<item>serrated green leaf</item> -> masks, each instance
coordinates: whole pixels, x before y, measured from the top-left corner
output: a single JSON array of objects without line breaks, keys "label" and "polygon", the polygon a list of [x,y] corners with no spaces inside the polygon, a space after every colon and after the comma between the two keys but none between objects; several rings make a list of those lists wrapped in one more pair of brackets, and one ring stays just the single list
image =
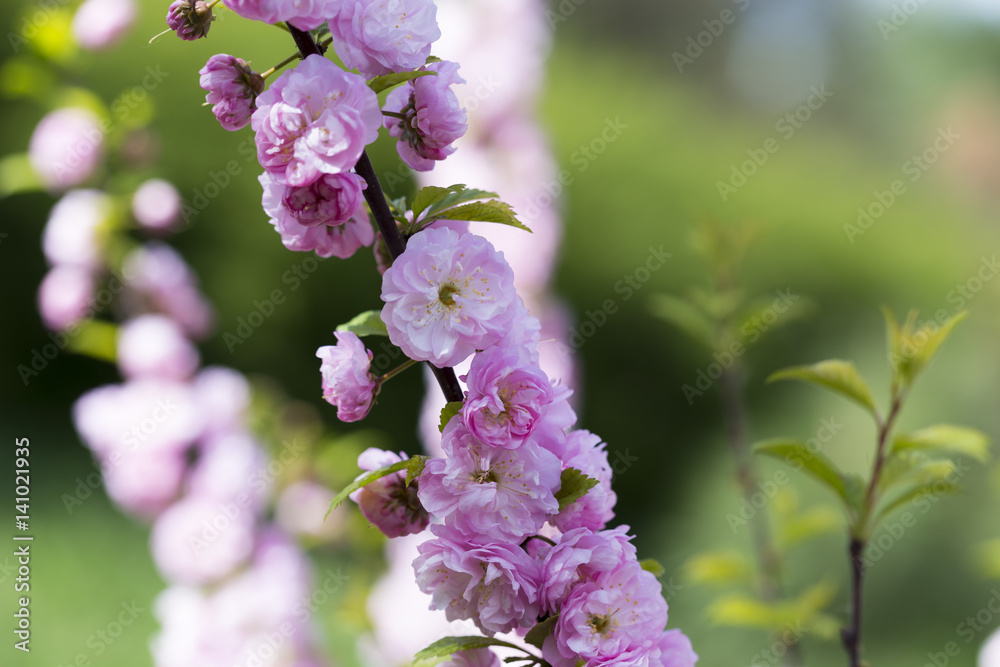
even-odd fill
[{"label": "serrated green leaf", "polygon": [[422,473],[426,463],[427,457],[418,455],[408,459],[410,465],[407,466],[407,473],[405,483],[407,487]]},{"label": "serrated green leaf", "polygon": [[816,364],[785,369],[775,372],[767,378],[767,382],[773,382],[779,380],[798,380],[815,384],[840,394],[859,404],[873,414],[876,412],[876,406],[868,385],[851,362],[839,360],[827,360]]},{"label": "serrated green leaf", "polygon": [[753,567],[742,554],[731,552],[710,552],[696,555],[685,564],[686,575],[696,584],[725,585],[736,583],[749,583],[753,577]]},{"label": "serrated green leaf", "polygon": [[648,558],[639,561],[641,568],[651,573],[658,578],[665,574],[665,570],[661,563],[659,563],[656,559]]},{"label": "serrated green leaf", "polygon": [[794,468],[803,470],[832,490],[850,507],[847,487],[845,483],[845,476],[829,458],[819,451],[812,452],[804,442],[782,439],[776,439],[756,443],[753,447],[754,452],[782,460]]},{"label": "serrated green leaf", "polygon": [[690,338],[710,351],[716,350],[716,335],[715,328],[711,320],[700,310],[688,302],[676,297],[665,294],[656,294],[651,299],[650,306],[653,314],[673,325]]},{"label": "serrated green leaf", "polygon": [[599,483],[599,480],[586,475],[576,468],[566,468],[561,472],[560,488],[555,497],[559,503],[559,509],[560,511],[570,504],[583,497],[588,491]]},{"label": "serrated green leaf", "polygon": [[377,94],[410,80],[424,76],[431,75],[437,75],[437,72],[428,70],[416,71],[393,73],[375,77],[367,85]]},{"label": "serrated green leaf", "polygon": [[538,648],[542,648],[543,643],[548,636],[552,633],[560,615],[556,614],[547,618],[533,626],[524,637],[526,642]]},{"label": "serrated green leaf", "polygon": [[340,492],[332,499],[330,508],[327,513],[327,517],[330,512],[341,504],[350,494],[359,489],[376,480],[399,471],[406,469],[412,464],[412,459],[403,460],[373,471],[370,471],[360,476]]},{"label": "serrated green leaf", "polygon": [[512,207],[506,203],[496,199],[465,204],[447,209],[434,214],[434,218],[461,221],[492,222],[514,227],[530,232],[532,231],[518,219]]},{"label": "serrated green leaf", "polygon": [[520,652],[525,651],[513,644],[498,639],[480,636],[451,636],[440,639],[417,653],[414,659],[414,667],[429,667],[456,652],[461,651],[498,646],[516,649]]},{"label": "serrated green leaf", "polygon": [[426,214],[423,218],[429,220],[436,218],[439,213],[450,208],[464,203],[481,200],[497,199],[499,195],[495,192],[466,187],[465,185],[457,184],[449,187],[450,192],[426,206]]},{"label": "serrated green leaf", "polygon": [[419,219],[422,213],[429,208],[453,194],[457,194],[467,190],[465,185],[461,184],[457,184],[446,187],[432,186],[426,186],[420,189],[414,197],[412,206],[413,214],[415,220]]},{"label": "serrated green leaf", "polygon": [[463,401],[456,401],[454,402],[448,402],[441,411],[439,427],[439,431],[442,432],[445,428],[451,419],[459,413],[463,405]]},{"label": "serrated green leaf", "polygon": [[984,463],[989,460],[989,444],[987,436],[978,430],[946,424],[941,424],[928,427],[896,438],[893,444],[893,450],[899,452],[909,450],[914,450],[932,453],[952,453],[966,455]]},{"label": "serrated green leaf", "polygon": [[380,319],[380,311],[376,310],[370,310],[359,314],[346,323],[339,325],[335,330],[342,332],[352,332],[361,337],[373,335],[388,336],[385,323]]}]

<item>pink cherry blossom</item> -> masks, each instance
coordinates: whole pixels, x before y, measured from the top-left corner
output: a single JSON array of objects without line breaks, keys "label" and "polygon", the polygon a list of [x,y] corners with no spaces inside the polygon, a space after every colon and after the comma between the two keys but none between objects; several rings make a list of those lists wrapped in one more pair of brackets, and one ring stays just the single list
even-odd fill
[{"label": "pink cherry blossom", "polygon": [[[405,483],[406,474],[404,470],[381,478],[352,493],[350,497],[357,504],[365,517],[388,537],[398,537],[418,533],[424,530],[429,522],[428,514],[421,504],[418,497],[419,480],[415,480],[407,487]],[[362,470],[371,471],[408,459],[404,452],[397,454],[370,447],[358,457],[358,465]]]},{"label": "pink cherry blossom", "polygon": [[358,213],[363,198],[362,192],[368,185],[359,175],[352,173],[343,174],[324,174],[311,184],[304,186],[286,186],[282,198],[282,206],[301,226],[314,227],[318,225],[337,225],[346,222]]},{"label": "pink cherry blossom", "polygon": [[400,156],[407,165],[418,171],[430,171],[436,162],[444,159],[455,151],[453,143],[464,135],[467,129],[466,112],[460,105],[451,86],[466,82],[458,74],[459,64],[447,61],[438,61],[426,65],[419,70],[436,72],[436,75],[424,76],[409,81],[390,92],[386,99],[385,110],[404,115],[405,119],[386,117],[384,123],[391,136],[398,139],[396,147]]},{"label": "pink cherry blossom", "polygon": [[655,642],[655,646],[659,653],[658,657],[652,661],[654,667],[694,667],[699,657],[693,650],[691,640],[678,629],[664,631]]},{"label": "pink cherry blossom", "polygon": [[119,330],[117,346],[118,364],[123,376],[127,378],[155,377],[171,380],[183,380],[189,378],[199,366],[199,356],[197,350],[183,334],[182,329],[171,319],[162,315],[151,314],[138,317],[125,323]]},{"label": "pink cherry blossom", "polygon": [[100,119],[91,111],[74,106],[55,110],[44,116],[35,128],[29,142],[28,153],[29,161],[45,186],[52,191],[58,191],[79,185],[92,176],[102,161],[104,148],[104,135]]},{"label": "pink cherry blossom", "polygon": [[191,41],[207,36],[212,23],[215,19],[212,10],[204,0],[175,0],[170,4],[166,17],[166,21],[170,29],[174,31],[182,40]]},{"label": "pink cherry blossom", "polygon": [[636,549],[631,543],[632,536],[627,534],[628,526],[619,526],[612,530],[601,531],[596,533],[586,528],[576,528],[561,535],[556,545],[545,552],[543,560],[543,584],[540,592],[543,611],[553,614],[558,612],[575,585],[582,579],[595,577],[599,573],[611,571],[623,563],[636,560]]},{"label": "pink cherry blossom", "polygon": [[639,659],[646,659],[653,640],[662,633],[667,621],[667,605],[661,594],[661,587],[654,575],[642,569],[638,562],[629,560],[610,572],[603,572],[591,579],[583,580],[574,587],[563,605],[552,636],[543,649],[543,654],[554,663],[561,657],[565,659],[606,660],[617,658],[626,653],[633,652],[629,662],[618,661],[618,665],[633,664]]},{"label": "pink cherry blossom", "polygon": [[52,209],[42,235],[43,250],[47,260],[54,266],[65,265],[81,267],[92,271],[100,268],[103,263],[102,248],[104,235],[101,228],[112,214],[112,203],[110,197],[103,192],[88,189],[70,191],[60,199]]},{"label": "pink cherry blossom", "polygon": [[86,0],[79,7],[74,15],[71,27],[74,38],[84,48],[90,50],[102,50],[111,47],[124,37],[137,18],[137,6],[135,0]]},{"label": "pink cherry blossom", "polygon": [[322,360],[321,371],[324,400],[338,408],[338,418],[342,421],[349,422],[361,420],[368,414],[377,390],[376,380],[369,370],[373,355],[353,332],[344,332],[338,331],[333,333],[337,339],[337,345],[320,347],[315,355]]},{"label": "pink cherry blossom", "polygon": [[158,242],[152,242],[141,246],[125,257],[122,273],[131,289],[125,295],[130,308],[136,311],[156,311],[167,315],[177,322],[189,337],[202,338],[208,334],[213,324],[214,314],[211,306],[198,289],[197,278],[181,256],[171,246]]},{"label": "pink cherry blossom", "polygon": [[522,364],[518,353],[494,346],[476,354],[467,375],[462,377],[468,387],[461,413],[467,427],[478,439],[490,445],[512,449],[518,447],[531,432],[539,419],[541,409],[552,401],[552,387],[547,377],[538,367]]},{"label": "pink cherry blossom", "polygon": [[385,303],[381,316],[387,327],[390,340],[412,359],[429,361],[437,367],[454,366],[476,351],[494,345],[506,332],[514,315],[516,294],[512,286],[513,273],[502,257],[487,240],[472,234],[461,235],[448,228],[424,229],[411,238],[406,249],[383,274],[382,298]]},{"label": "pink cherry blossom", "polygon": [[166,509],[154,522],[150,539],[154,562],[163,576],[171,582],[200,585],[219,580],[247,560],[253,549],[256,516],[248,509],[241,509],[232,497],[224,500],[191,495],[183,498]]},{"label": "pink cherry blossom", "polygon": [[226,0],[226,6],[238,14],[246,18],[272,24],[280,22],[289,22],[294,26],[302,30],[313,30],[335,15],[342,0]]},{"label": "pink cherry blossom", "polygon": [[436,7],[433,0],[341,0],[336,16],[330,16],[329,26],[336,52],[348,68],[357,69],[366,78],[415,69],[423,65],[430,54],[431,44],[441,36],[436,19]]},{"label": "pink cherry blossom", "polygon": [[134,194],[132,200],[132,213],[138,223],[143,227],[151,231],[162,231],[171,229],[178,220],[181,210],[181,197],[175,186],[169,182],[162,179],[149,179],[141,184]]},{"label": "pink cherry blossom", "polygon": [[585,527],[595,531],[600,530],[615,516],[613,510],[617,497],[611,486],[612,472],[604,444],[599,437],[585,430],[578,430],[570,433],[567,437],[562,460],[565,468],[575,468],[588,476],[598,480],[598,485],[590,489],[583,497],[564,507],[554,519],[554,523],[560,530],[567,531],[581,527]]},{"label": "pink cherry blossom", "polygon": [[441,667],[501,667],[499,657],[489,649],[483,648],[455,652],[447,662],[442,663]]},{"label": "pink cherry blossom", "polygon": [[70,328],[89,315],[93,317],[94,286],[94,278],[89,270],[75,266],[59,265],[50,270],[43,279],[39,287],[38,302],[40,312],[45,326],[53,330],[62,330]]},{"label": "pink cherry blossom", "polygon": [[282,73],[272,85],[257,97],[257,109],[250,118],[256,141],[258,161],[279,183],[300,186],[310,184],[323,174],[345,173],[354,167],[366,146],[377,138],[382,117],[377,97],[360,76],[344,71],[330,60],[318,55],[310,55],[295,68]]},{"label": "pink cherry blossom", "polygon": [[373,245],[375,233],[366,210],[360,207],[352,218],[345,223],[304,226],[289,212],[281,201],[287,187],[278,183],[270,173],[264,172],[258,179],[263,188],[262,205],[276,231],[280,234],[283,245],[291,251],[315,251],[318,256],[325,257],[335,256],[342,259],[350,257],[361,247]]},{"label": "pink cherry blossom", "polygon": [[246,61],[227,54],[219,54],[211,57],[199,72],[200,77],[199,86],[207,91],[206,102],[213,105],[212,111],[225,130],[234,131],[240,129],[250,123],[252,115],[257,108],[257,100],[264,88],[264,81],[260,74],[252,70]]},{"label": "pink cherry blossom", "polygon": [[488,535],[494,539],[516,542],[537,532],[558,507],[554,494],[560,484],[560,464],[552,454],[530,441],[513,450],[492,447],[476,439],[459,419],[451,419],[442,436],[442,444],[448,457],[428,460],[420,479],[419,498],[428,511],[467,536]]},{"label": "pink cherry blossom", "polygon": [[449,621],[471,619],[486,635],[509,631],[517,627],[532,627],[538,616],[538,589],[540,573],[536,562],[517,544],[490,542],[487,538],[469,539],[447,526],[435,525],[430,529],[436,537],[420,545],[418,557],[413,563],[418,585],[422,591],[432,596],[431,609],[444,609]]}]

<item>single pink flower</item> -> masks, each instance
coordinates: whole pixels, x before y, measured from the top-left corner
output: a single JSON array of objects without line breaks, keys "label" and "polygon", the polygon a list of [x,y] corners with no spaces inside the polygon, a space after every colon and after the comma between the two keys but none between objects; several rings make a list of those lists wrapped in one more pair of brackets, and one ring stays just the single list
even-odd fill
[{"label": "single pink flower", "polygon": [[330,17],[329,26],[336,52],[348,68],[358,69],[365,78],[415,69],[424,64],[430,54],[431,44],[441,36],[436,19],[437,8],[432,0],[341,0],[336,15]]}]

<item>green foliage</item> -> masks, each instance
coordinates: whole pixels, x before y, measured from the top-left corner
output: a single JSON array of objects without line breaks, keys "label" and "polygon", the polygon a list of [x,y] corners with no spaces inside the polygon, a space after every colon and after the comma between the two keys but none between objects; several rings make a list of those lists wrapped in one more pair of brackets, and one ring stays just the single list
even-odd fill
[{"label": "green foliage", "polygon": [[767,382],[773,382],[779,380],[799,380],[820,386],[840,394],[857,403],[874,415],[876,411],[876,406],[868,385],[852,363],[839,360],[828,360],[811,365],[794,367],[775,372],[767,378]]},{"label": "green foliage", "polygon": [[441,411],[439,427],[439,431],[442,432],[445,428],[451,419],[459,413],[463,405],[463,401],[456,401],[454,402],[448,402]]},{"label": "green foliage", "polygon": [[388,335],[385,323],[380,319],[380,311],[376,310],[370,310],[359,314],[346,323],[339,325],[335,331],[348,332],[352,332],[361,337],[373,335],[387,336]]},{"label": "green foliage", "polygon": [[524,652],[521,648],[508,642],[494,638],[479,636],[449,636],[436,641],[417,653],[414,659],[414,667],[430,667],[456,652],[496,646],[511,648]]},{"label": "green foliage", "polygon": [[116,350],[118,329],[116,325],[105,321],[93,319],[79,324],[77,334],[69,339],[67,347],[70,351],[104,361],[114,363],[116,359]]},{"label": "green foliage", "polygon": [[741,584],[750,583],[753,578],[753,566],[744,555],[733,552],[706,552],[694,556],[685,565],[686,576],[694,583],[699,584],[718,585]]},{"label": "green foliage", "polygon": [[665,574],[665,569],[660,562],[652,558],[649,558],[639,561],[641,568],[651,573],[658,578]]},{"label": "green foliage", "polygon": [[531,232],[529,228],[520,222],[511,206],[497,199],[498,195],[494,192],[468,188],[461,183],[446,187],[428,186],[421,189],[413,198],[413,224],[407,223],[407,234],[411,235],[437,220],[477,221],[498,223],[519,228]]},{"label": "green foliage", "polygon": [[360,476],[337,494],[332,500],[327,514],[341,504],[350,494],[379,479],[386,476],[407,469],[407,485],[421,472],[428,457],[418,455],[409,459],[403,460],[364,474]]},{"label": "green foliage", "polygon": [[541,648],[545,640],[553,631],[560,615],[556,614],[548,617],[531,628],[525,636],[525,641],[534,646]]},{"label": "green foliage", "polygon": [[583,497],[588,491],[600,482],[596,479],[583,474],[580,470],[573,468],[567,468],[562,471],[560,481],[560,490],[554,495],[559,504],[560,511],[570,504]]},{"label": "green foliage", "polygon": [[368,82],[368,86],[377,94],[410,80],[424,76],[431,75],[437,75],[437,72],[424,70],[426,71],[415,71],[392,73],[376,77]]},{"label": "green foliage", "polygon": [[709,606],[708,613],[712,622],[718,625],[758,628],[766,631],[779,633],[785,631],[790,627],[803,627],[826,638],[836,634],[836,621],[822,612],[834,598],[836,590],[831,584],[823,582],[812,586],[797,597],[775,602],[766,602],[745,594],[736,593],[720,596]]},{"label": "green foliage", "polygon": [[651,302],[651,309],[654,315],[673,325],[695,342],[703,346],[709,351],[713,351],[716,346],[716,325],[700,310],[687,301],[668,294],[655,294]]},{"label": "green foliage", "polygon": [[924,428],[909,434],[897,437],[893,443],[893,452],[900,452],[908,450],[914,450],[926,452],[932,454],[957,454],[969,456],[983,463],[989,462],[989,444],[987,436],[978,430],[945,424],[941,424]]},{"label": "green foliage", "polygon": [[907,389],[919,374],[930,362],[943,342],[948,338],[955,326],[967,317],[968,311],[960,312],[941,323],[930,321],[918,324],[916,310],[910,311],[906,320],[901,327],[893,311],[883,306],[883,312],[886,322],[890,364],[894,374],[894,384]]},{"label": "green foliage", "polygon": [[812,451],[806,443],[800,441],[784,439],[775,439],[756,443],[753,447],[754,452],[782,460],[796,469],[803,470],[811,475],[818,481],[838,495],[848,509],[852,508],[848,488],[847,475],[838,469],[834,463],[820,451]]}]

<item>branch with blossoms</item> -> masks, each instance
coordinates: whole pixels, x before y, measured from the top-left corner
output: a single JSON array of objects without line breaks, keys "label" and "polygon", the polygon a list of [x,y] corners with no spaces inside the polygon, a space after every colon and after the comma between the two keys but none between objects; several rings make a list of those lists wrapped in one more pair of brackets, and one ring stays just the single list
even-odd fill
[{"label": "branch with blossoms", "polygon": [[[421,188],[412,199],[386,200],[365,149],[386,128],[402,160],[416,171],[426,171],[455,151],[453,144],[466,131],[466,116],[451,87],[462,82],[458,64],[431,57],[431,44],[440,37],[433,0],[228,0],[227,7],[247,19],[281,25],[293,39],[300,55],[258,75],[240,58],[217,54],[201,71],[201,83],[220,123],[229,131],[251,125],[261,168],[262,207],[288,249],[344,258],[369,245],[382,275],[381,306],[337,327],[335,345],[320,347],[323,395],[344,422],[364,419],[387,380],[419,362],[429,364],[448,402],[441,415],[441,458],[368,450],[358,460],[364,472],[332,501],[334,507],[350,496],[371,522],[390,537],[427,533],[413,568],[417,584],[449,620],[471,619],[485,636],[444,638],[416,656],[419,661],[450,657],[454,665],[500,665],[492,646],[524,654],[507,660],[555,667],[606,664],[690,667],[698,659],[680,630],[666,630],[667,606],[650,562],[639,561],[626,525],[608,529],[616,501],[605,445],[597,435],[577,428],[568,390],[539,367],[540,324],[516,293],[512,268],[488,240],[468,231],[468,222],[491,222],[527,229],[510,206],[493,193],[460,185]],[[168,12],[168,24],[184,39],[203,37],[211,23],[211,5],[177,0]],[[385,335],[409,360],[380,377],[371,372],[372,355],[360,338]],[[343,67],[326,57],[318,40],[327,36]],[[266,79],[296,60],[301,61],[265,87]],[[468,372],[459,378],[451,368],[469,361]],[[509,642],[494,636],[516,632]],[[382,105],[377,94],[389,90]]]}]

